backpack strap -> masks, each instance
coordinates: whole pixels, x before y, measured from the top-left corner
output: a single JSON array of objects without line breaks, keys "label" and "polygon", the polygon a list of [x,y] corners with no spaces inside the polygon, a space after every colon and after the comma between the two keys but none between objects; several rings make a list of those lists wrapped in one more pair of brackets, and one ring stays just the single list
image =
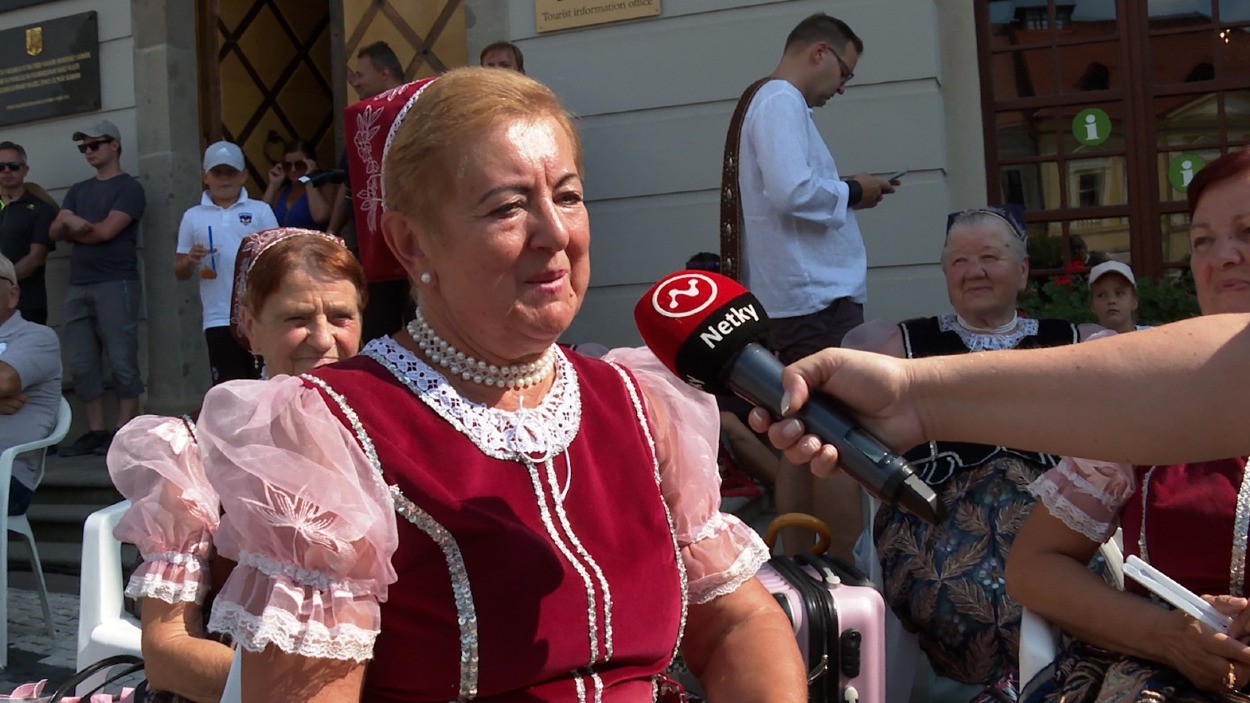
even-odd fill
[{"label": "backpack strap", "polygon": [[758,89],[774,78],[764,77],[751,84],[741,95],[730,122],[724,149],[722,179],[722,196],[720,222],[720,273],[736,280],[740,278],[741,240],[743,225],[743,214],[739,191],[740,185],[739,161],[741,134],[746,112]]}]

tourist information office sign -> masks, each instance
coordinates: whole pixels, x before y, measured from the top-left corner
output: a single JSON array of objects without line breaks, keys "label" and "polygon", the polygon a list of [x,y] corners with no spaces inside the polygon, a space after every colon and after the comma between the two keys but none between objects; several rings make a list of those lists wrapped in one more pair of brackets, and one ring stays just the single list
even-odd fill
[{"label": "tourist information office sign", "polygon": [[661,14],[661,0],[535,0],[535,10],[536,28],[539,33],[646,17],[653,17]]},{"label": "tourist information office sign", "polygon": [[97,12],[87,12],[0,31],[0,126],[46,119],[64,115],[98,110],[101,106],[101,86]]}]

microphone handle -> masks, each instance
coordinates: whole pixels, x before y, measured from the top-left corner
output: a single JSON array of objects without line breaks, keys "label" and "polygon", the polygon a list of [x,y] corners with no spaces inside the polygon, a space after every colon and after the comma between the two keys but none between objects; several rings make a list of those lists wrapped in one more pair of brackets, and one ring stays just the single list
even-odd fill
[{"label": "microphone handle", "polygon": [[[839,467],[865,488],[873,496],[885,503],[901,505],[928,522],[935,524],[945,518],[945,507],[933,491],[914,471],[908,462],[874,437],[852,423],[848,413],[837,408],[829,398],[814,392],[801,410],[790,415],[803,422],[806,430],[838,449]],[[782,362],[758,343],[750,343],[733,361],[726,384],[733,393],[750,402],[768,409],[778,418],[783,417],[780,409],[783,390],[781,383]]]}]

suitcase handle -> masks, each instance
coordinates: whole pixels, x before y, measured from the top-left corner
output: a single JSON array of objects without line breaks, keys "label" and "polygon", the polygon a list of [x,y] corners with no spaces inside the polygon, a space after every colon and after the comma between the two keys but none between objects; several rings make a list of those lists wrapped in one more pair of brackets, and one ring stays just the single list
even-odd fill
[{"label": "suitcase handle", "polygon": [[805,513],[785,513],[778,516],[771,521],[765,533],[764,540],[770,550],[774,547],[779,531],[784,528],[797,527],[808,529],[814,531],[818,537],[816,545],[810,549],[813,554],[821,554],[827,550],[831,542],[831,532],[829,528],[823,521],[816,517]]}]

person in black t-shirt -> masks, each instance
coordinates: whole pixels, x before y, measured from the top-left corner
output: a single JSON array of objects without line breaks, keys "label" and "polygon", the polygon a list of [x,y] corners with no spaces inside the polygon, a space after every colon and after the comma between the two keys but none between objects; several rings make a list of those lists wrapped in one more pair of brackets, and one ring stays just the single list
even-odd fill
[{"label": "person in black t-shirt", "polygon": [[49,228],[57,213],[57,208],[38,197],[26,187],[25,178],[29,170],[25,151],[20,145],[4,140],[0,145],[0,253],[13,262],[20,287],[18,309],[26,320],[46,325],[48,311],[45,278],[45,264],[48,254],[56,247],[49,236]]}]

